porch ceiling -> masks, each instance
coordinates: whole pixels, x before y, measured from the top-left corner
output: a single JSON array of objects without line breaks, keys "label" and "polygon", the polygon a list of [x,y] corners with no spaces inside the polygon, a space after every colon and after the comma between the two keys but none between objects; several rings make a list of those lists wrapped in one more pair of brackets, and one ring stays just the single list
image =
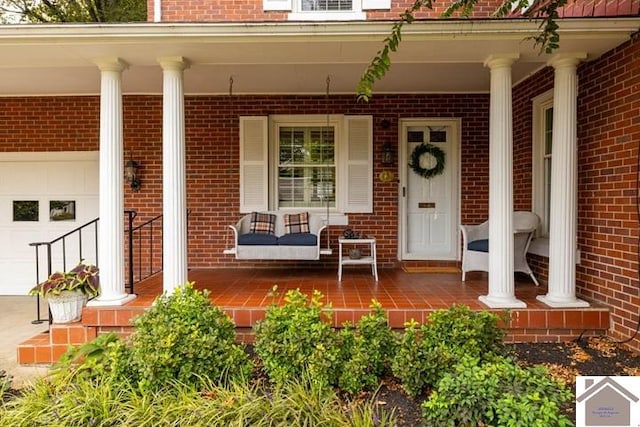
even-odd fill
[{"label": "porch ceiling", "polygon": [[[191,65],[185,73],[184,87],[187,94],[228,94],[229,77],[234,76],[234,94],[324,94],[326,76],[331,75],[331,93],[353,93],[360,76],[390,30],[391,23],[369,22],[341,23],[175,24],[51,25],[0,25],[0,96],[66,94],[98,94],[100,89],[100,72],[94,64],[95,58],[119,57],[130,66],[123,76],[123,93],[158,94],[162,93],[162,72],[157,62],[158,57],[183,56]],[[513,81],[518,82],[545,65],[549,59],[549,55],[540,55],[531,42],[522,40],[536,32],[537,22],[506,20],[420,21],[405,27],[401,50],[392,56],[394,64],[390,72],[375,88],[377,93],[418,93],[489,92],[489,70],[482,65],[491,54],[518,53],[521,59],[513,65]],[[558,53],[583,52],[592,60],[621,43],[640,28],[640,17],[612,19],[568,19],[561,22],[561,47]]]}]

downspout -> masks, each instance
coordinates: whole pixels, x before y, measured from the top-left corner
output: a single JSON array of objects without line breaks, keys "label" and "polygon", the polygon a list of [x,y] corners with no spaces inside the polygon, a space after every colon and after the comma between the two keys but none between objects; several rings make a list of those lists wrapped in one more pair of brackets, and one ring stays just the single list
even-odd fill
[{"label": "downspout", "polygon": [[161,22],[162,18],[162,13],[161,6],[162,0],[153,0],[154,2],[154,16],[153,18],[154,22]]}]

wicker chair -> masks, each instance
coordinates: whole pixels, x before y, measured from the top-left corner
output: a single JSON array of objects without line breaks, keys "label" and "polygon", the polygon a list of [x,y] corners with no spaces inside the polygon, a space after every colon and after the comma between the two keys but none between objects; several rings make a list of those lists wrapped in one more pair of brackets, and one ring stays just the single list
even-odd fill
[{"label": "wicker chair", "polygon": [[[477,225],[460,225],[463,238],[462,281],[465,281],[467,271],[483,271],[488,272],[489,244],[489,220]],[[519,211],[513,213],[514,239],[514,272],[522,272],[528,274],[536,286],[540,286],[527,262],[526,255],[531,240],[540,222],[539,218],[535,213],[529,212]]]}]

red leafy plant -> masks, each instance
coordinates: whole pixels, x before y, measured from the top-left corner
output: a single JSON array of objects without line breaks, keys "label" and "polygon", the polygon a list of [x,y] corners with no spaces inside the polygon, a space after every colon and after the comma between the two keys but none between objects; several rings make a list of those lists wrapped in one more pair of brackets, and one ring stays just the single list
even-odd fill
[{"label": "red leafy plant", "polygon": [[29,293],[31,295],[39,295],[44,298],[51,296],[59,295],[64,291],[72,291],[79,292],[89,297],[94,297],[98,295],[99,291],[99,270],[96,265],[86,264],[81,261],[78,265],[68,272],[56,272],[50,275],[48,279],[32,288]]}]

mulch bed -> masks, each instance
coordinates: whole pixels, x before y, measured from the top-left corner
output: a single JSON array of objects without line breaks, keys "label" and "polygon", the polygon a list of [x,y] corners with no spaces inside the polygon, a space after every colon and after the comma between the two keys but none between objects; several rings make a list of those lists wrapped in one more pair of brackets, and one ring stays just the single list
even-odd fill
[{"label": "mulch bed", "polygon": [[[603,337],[593,337],[565,343],[522,343],[509,345],[519,363],[526,367],[540,364],[546,366],[552,376],[561,380],[575,392],[575,376],[640,376],[640,354],[633,353],[626,350],[619,344]],[[398,419],[398,427],[413,427],[422,425],[422,419],[420,405],[426,397],[410,398],[402,390],[401,386],[396,381],[385,381],[376,396],[376,400],[383,408],[393,409]],[[575,422],[575,408],[573,404],[565,409],[565,413]]]}]

